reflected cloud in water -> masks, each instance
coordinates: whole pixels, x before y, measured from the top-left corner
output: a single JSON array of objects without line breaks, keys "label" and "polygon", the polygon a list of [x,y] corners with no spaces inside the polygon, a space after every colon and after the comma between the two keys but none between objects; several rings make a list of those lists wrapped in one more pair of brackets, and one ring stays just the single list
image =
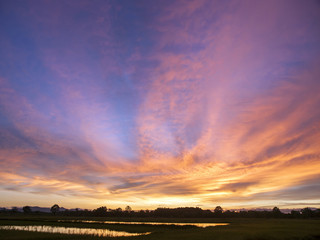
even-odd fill
[{"label": "reflected cloud in water", "polygon": [[69,234],[90,235],[92,235],[102,237],[111,237],[134,236],[145,235],[150,234],[150,232],[144,233],[131,233],[123,231],[117,231],[105,229],[83,228],[67,227],[45,226],[0,226],[0,230],[15,230],[26,231],[41,232],[52,233]]},{"label": "reflected cloud in water", "polygon": [[[230,224],[228,223],[184,223],[166,222],[127,222],[109,221],[100,221],[82,220],[73,220],[71,222],[93,223],[97,223],[114,224],[119,224],[138,225],[166,225],[185,226],[193,226],[205,228],[208,227],[221,226],[225,226]],[[69,222],[71,221],[65,220],[58,220],[61,222]]]}]

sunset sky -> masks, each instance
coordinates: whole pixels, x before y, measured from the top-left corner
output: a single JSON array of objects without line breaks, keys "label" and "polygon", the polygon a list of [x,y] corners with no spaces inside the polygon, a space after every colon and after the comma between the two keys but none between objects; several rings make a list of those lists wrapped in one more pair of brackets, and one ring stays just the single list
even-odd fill
[{"label": "sunset sky", "polygon": [[267,207],[277,206],[281,208],[320,207],[320,2],[311,0],[220,1],[206,0],[187,1],[97,0],[60,0],[0,0],[0,207],[6,207],[27,205],[49,207],[56,203],[67,208],[79,207],[91,209],[103,206],[110,208],[130,206],[134,209],[153,209],[159,207],[199,207],[209,210],[220,204],[224,209]]}]

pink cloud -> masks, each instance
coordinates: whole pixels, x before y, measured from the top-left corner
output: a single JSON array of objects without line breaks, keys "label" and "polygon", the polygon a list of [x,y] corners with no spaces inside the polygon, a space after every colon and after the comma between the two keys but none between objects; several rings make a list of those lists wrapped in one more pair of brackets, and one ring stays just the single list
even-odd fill
[{"label": "pink cloud", "polygon": [[[178,1],[159,8],[158,12],[146,25],[154,44],[146,54],[140,45],[131,50],[131,45],[122,46],[117,40],[110,5],[100,10],[88,26],[84,20],[79,25],[74,18],[79,9],[88,8],[89,15],[96,12],[87,3],[77,5],[77,9],[72,9],[72,4],[53,5],[48,17],[35,7],[25,14],[38,13],[29,26],[34,33],[46,26],[33,40],[39,45],[39,57],[52,78],[52,85],[56,91],[54,101],[42,91],[32,100],[14,88],[8,79],[1,78],[1,107],[4,113],[18,133],[2,128],[1,133],[13,145],[1,149],[2,162],[1,183],[9,189],[50,193],[65,196],[80,196],[102,200],[107,196],[113,204],[140,199],[142,205],[155,207],[160,202],[172,198],[171,207],[183,200],[187,204],[202,204],[210,208],[213,202],[229,205],[268,205],[283,192],[294,194],[292,187],[306,185],[319,174],[319,93],[318,47],[319,33],[314,24],[320,20],[315,6],[311,3],[269,1],[265,2],[247,1],[242,2]],[[120,94],[125,83],[129,86],[132,99]],[[304,187],[311,203],[318,197],[308,193],[310,188]],[[48,38],[60,35],[56,47]],[[123,103],[125,110],[120,111],[122,100],[130,103]],[[129,118],[130,128],[122,123]],[[34,147],[22,145],[23,139]],[[139,98],[134,105],[130,102],[134,97]],[[64,7],[70,10],[70,15],[65,14]]]}]

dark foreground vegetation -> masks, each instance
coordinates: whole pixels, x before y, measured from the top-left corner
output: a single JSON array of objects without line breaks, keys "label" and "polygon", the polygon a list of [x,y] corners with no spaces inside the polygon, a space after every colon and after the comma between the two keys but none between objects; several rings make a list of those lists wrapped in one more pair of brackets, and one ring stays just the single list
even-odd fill
[{"label": "dark foreground vegetation", "polygon": [[[30,215],[25,215],[16,216],[0,216],[0,225],[44,225],[66,227],[105,229],[138,233],[147,232],[152,232],[148,235],[132,237],[121,237],[121,239],[140,240],[173,240],[177,239],[190,240],[288,240],[320,240],[320,219],[304,219],[246,218],[234,218],[230,219],[212,218],[159,218],[128,218],[118,217],[114,218],[98,217],[71,217],[52,215],[48,216]],[[73,240],[84,239],[119,239],[117,238],[98,237],[85,235],[71,235],[52,233],[0,230],[0,239],[7,240],[36,240],[44,239],[48,240],[67,239]],[[112,221],[150,221],[173,222],[227,222],[231,225],[202,228],[192,226],[160,225],[162,226],[145,225],[109,224],[95,223],[73,222],[70,220],[89,220]],[[64,222],[58,221],[62,219],[66,220]]]},{"label": "dark foreground vegetation", "polygon": [[213,211],[209,210],[204,210],[198,207],[162,208],[158,208],[154,210],[146,210],[132,211],[131,207],[127,206],[123,211],[121,208],[114,209],[110,209],[104,206],[98,208],[93,210],[74,209],[70,210],[66,209],[61,210],[58,204],[54,204],[51,208],[51,213],[45,213],[37,211],[32,211],[31,206],[25,206],[22,208],[22,212],[15,208],[9,210],[5,209],[0,210],[0,215],[4,216],[5,215],[10,216],[26,214],[29,215],[43,215],[43,216],[51,214],[56,216],[83,217],[114,217],[149,218],[159,218],[157,217],[166,218],[320,218],[320,209],[304,208],[300,210],[293,210],[289,213],[282,213],[279,208],[275,207],[271,210],[265,210],[261,211],[253,210],[232,211],[228,210],[224,211],[219,205]]},{"label": "dark foreground vegetation", "polygon": [[[51,226],[102,229],[140,233],[151,232],[151,234],[143,236],[125,237],[101,237],[89,235],[71,235],[55,233],[32,232],[17,230],[8,230],[0,229],[0,239],[7,240],[30,239],[28,240],[42,239],[51,240],[74,239],[120,239],[128,238],[134,240],[138,239],[163,240],[171,240],[175,239],[192,240],[198,239],[205,240],[283,240],[320,240],[320,209],[304,208],[298,211],[293,210],[289,213],[282,213],[279,208],[275,207],[271,210],[259,211],[252,210],[234,211],[229,210],[225,211],[219,206],[212,211],[199,208],[158,208],[154,210],[147,210],[133,211],[128,205],[123,211],[121,208],[115,209],[109,209],[105,206],[92,210],[87,210],[77,209],[69,210],[61,208],[55,203],[48,212],[33,211],[34,208],[26,206],[21,209],[15,208],[9,209],[0,209],[0,226],[28,226],[32,225],[41,226]],[[202,228],[194,226],[162,225],[152,225],[142,224],[136,225],[112,223],[103,223],[104,221],[129,222],[162,222],[177,223],[181,222],[210,223],[229,223],[229,226],[219,226]]]}]

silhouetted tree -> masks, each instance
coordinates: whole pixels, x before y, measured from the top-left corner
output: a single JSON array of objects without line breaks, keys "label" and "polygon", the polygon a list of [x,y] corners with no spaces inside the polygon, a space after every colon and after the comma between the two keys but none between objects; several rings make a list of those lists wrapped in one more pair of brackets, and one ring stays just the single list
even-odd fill
[{"label": "silhouetted tree", "polygon": [[301,211],[302,216],[305,218],[309,218],[313,216],[313,212],[310,208],[306,207],[307,208],[303,208]]},{"label": "silhouetted tree", "polygon": [[107,207],[105,206],[103,206],[98,208],[94,210],[93,209],[94,215],[99,216],[106,216],[107,214]]},{"label": "silhouetted tree", "polygon": [[11,212],[14,213],[18,213],[18,208],[16,207],[12,207]]},{"label": "silhouetted tree", "polygon": [[234,217],[236,213],[233,211],[228,210],[224,212],[225,217],[229,218]]},{"label": "silhouetted tree", "polygon": [[220,214],[224,211],[223,210],[221,206],[217,206],[214,210],[214,213]]},{"label": "silhouetted tree", "polygon": [[299,211],[291,210],[291,217],[296,218],[301,216],[300,212]]},{"label": "silhouetted tree", "polygon": [[[106,217],[104,216],[113,217],[153,217],[196,218],[209,218],[213,217],[230,218],[270,218],[274,217],[291,218],[320,218],[320,209],[304,208],[300,211],[291,210],[291,214],[283,214],[278,207],[275,207],[271,210],[266,210],[262,211],[256,210],[242,210],[239,212],[227,210],[228,211],[223,211],[222,207],[218,206],[212,211],[208,210],[204,210],[198,207],[161,208],[158,208],[154,210],[148,210],[132,211],[131,207],[127,206],[124,211],[120,208],[114,209],[108,209],[104,206],[93,210],[84,210],[76,208],[68,210],[68,209],[62,211],[60,207],[56,204],[51,207],[51,211],[55,216],[59,211],[59,216],[65,216],[90,217],[97,216]],[[0,208],[0,214],[16,215],[21,214],[16,206],[11,209]],[[26,214],[31,212],[31,208],[25,205],[22,209]],[[37,211],[33,211],[33,215],[39,214],[43,215],[47,213]]]},{"label": "silhouetted tree", "polygon": [[31,206],[25,206],[22,208],[24,213],[26,214],[30,214],[32,211],[30,207]]},{"label": "silhouetted tree", "polygon": [[217,206],[214,210],[214,214],[217,218],[218,217],[222,216],[223,210],[221,206]]},{"label": "silhouetted tree", "polygon": [[126,206],[125,211],[129,213],[132,212],[132,208],[130,206]]},{"label": "silhouetted tree", "polygon": [[53,215],[57,215],[55,214],[58,213],[60,209],[59,205],[55,204],[51,207],[50,211],[51,211]]},{"label": "silhouetted tree", "polygon": [[274,207],[272,211],[273,218],[274,217],[280,217],[282,214],[279,208],[278,207]]},{"label": "silhouetted tree", "polygon": [[146,212],[144,210],[140,210],[137,215],[137,216],[141,217],[145,217],[146,216]]}]

